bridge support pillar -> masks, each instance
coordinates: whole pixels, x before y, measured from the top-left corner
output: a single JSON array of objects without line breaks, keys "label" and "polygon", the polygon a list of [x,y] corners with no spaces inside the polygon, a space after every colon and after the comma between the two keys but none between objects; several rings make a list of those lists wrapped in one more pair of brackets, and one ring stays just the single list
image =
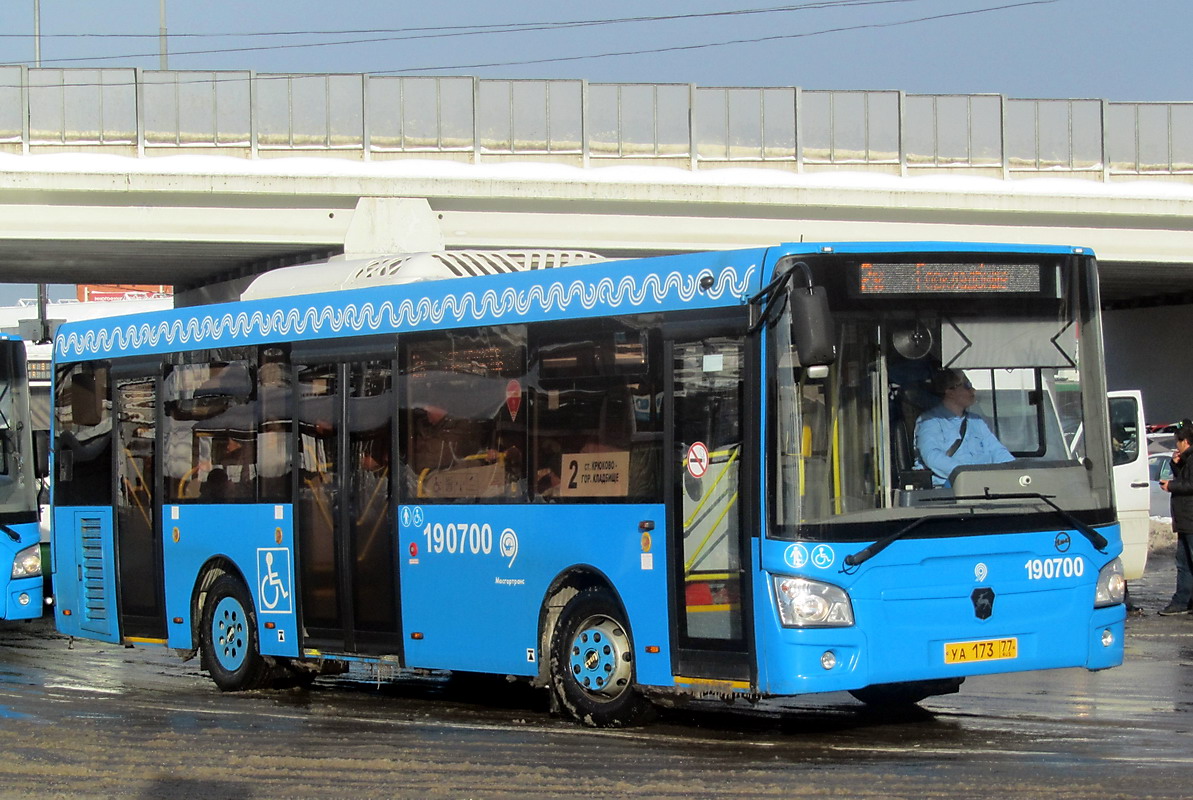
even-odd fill
[{"label": "bridge support pillar", "polygon": [[345,235],[344,250],[346,258],[362,258],[379,255],[444,250],[446,245],[439,219],[425,198],[403,198],[364,196],[359,199]]}]

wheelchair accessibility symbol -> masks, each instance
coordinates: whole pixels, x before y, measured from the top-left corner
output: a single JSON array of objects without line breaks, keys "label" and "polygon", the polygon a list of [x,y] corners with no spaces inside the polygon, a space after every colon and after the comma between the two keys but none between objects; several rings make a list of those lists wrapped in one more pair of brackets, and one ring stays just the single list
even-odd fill
[{"label": "wheelchair accessibility symbol", "polygon": [[422,508],[418,506],[402,506],[400,513],[401,525],[404,527],[412,527],[421,528],[424,521],[424,513]]},{"label": "wheelchair accessibility symbol", "polygon": [[257,553],[258,579],[258,596],[260,613],[292,613],[292,594],[290,586],[290,554],[288,548],[258,548]]},{"label": "wheelchair accessibility symbol", "polygon": [[811,553],[811,561],[814,566],[820,569],[826,569],[831,566],[835,558],[835,554],[833,550],[830,546],[821,544],[814,547]]}]

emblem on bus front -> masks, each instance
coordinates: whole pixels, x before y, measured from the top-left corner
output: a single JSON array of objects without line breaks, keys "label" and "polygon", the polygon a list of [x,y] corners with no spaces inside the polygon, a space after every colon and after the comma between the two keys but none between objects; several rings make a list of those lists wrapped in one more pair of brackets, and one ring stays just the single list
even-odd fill
[{"label": "emblem on bus front", "polygon": [[974,590],[971,597],[976,618],[983,620],[992,616],[995,596],[994,591],[987,587],[983,587]]}]

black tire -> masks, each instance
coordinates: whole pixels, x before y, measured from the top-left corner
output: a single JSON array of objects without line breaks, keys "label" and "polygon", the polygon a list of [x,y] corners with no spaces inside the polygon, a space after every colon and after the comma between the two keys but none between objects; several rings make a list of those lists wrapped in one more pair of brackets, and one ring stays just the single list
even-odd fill
[{"label": "black tire", "polygon": [[870,685],[862,689],[849,691],[852,696],[869,706],[880,709],[905,707],[917,704],[928,697],[958,692],[964,678],[945,679]]},{"label": "black tire", "polygon": [[631,633],[617,604],[606,590],[591,588],[579,592],[566,603],[558,619],[551,645],[550,668],[552,689],[561,706],[575,719],[588,726],[604,728],[625,727],[641,723],[650,716],[652,706],[635,686],[634,653]]},{"label": "black tire", "polygon": [[225,574],[217,578],[208,589],[199,632],[203,666],[220,689],[227,692],[257,689],[269,686],[272,678],[272,664],[260,654],[257,637],[257,620],[251,597],[243,582],[231,575]]}]

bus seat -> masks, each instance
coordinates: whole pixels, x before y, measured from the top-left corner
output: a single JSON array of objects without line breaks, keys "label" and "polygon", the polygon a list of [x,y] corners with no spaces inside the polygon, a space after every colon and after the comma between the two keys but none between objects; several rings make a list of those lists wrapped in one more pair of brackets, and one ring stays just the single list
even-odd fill
[{"label": "bus seat", "polygon": [[936,400],[924,384],[917,382],[912,382],[901,386],[893,386],[891,394],[891,423],[892,465],[898,488],[924,489],[932,488],[930,471],[918,468],[915,447],[915,426],[919,415],[935,404]]}]

